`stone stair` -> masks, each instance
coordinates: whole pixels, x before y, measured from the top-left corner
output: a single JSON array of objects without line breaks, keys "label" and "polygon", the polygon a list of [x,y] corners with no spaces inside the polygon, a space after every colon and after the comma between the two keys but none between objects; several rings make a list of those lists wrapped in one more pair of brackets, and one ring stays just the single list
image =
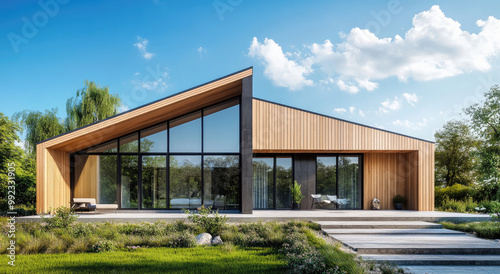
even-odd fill
[{"label": "stone stair", "polygon": [[[483,266],[487,268],[494,268],[493,273],[497,271],[500,273],[500,243],[470,236],[462,232],[445,229],[439,224],[417,221],[370,221],[318,221],[324,233],[341,242],[347,247],[355,251],[365,260],[380,262],[387,262],[403,266],[414,266],[423,267],[428,266],[439,267],[444,266],[453,268],[453,266]],[[467,271],[459,273],[467,273]]]}]

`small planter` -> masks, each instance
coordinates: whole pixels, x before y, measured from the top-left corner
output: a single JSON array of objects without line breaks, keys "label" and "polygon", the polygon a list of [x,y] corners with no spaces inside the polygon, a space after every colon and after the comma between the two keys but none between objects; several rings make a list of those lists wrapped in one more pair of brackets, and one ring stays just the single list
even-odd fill
[{"label": "small planter", "polygon": [[301,209],[300,208],[300,204],[298,203],[293,202],[292,204],[292,208],[295,210]]},{"label": "small planter", "polygon": [[393,202],[396,210],[401,210],[403,209],[403,205],[406,204],[406,199],[401,195],[399,194],[393,197]]},{"label": "small planter", "polygon": [[294,210],[298,210],[300,207],[300,203],[304,197],[302,194],[301,190],[301,186],[296,182],[298,181],[294,181],[294,185],[290,186],[292,198],[292,205]]},{"label": "small planter", "polygon": [[395,209],[398,210],[402,210],[403,208],[403,204],[401,203],[396,203],[395,205]]}]

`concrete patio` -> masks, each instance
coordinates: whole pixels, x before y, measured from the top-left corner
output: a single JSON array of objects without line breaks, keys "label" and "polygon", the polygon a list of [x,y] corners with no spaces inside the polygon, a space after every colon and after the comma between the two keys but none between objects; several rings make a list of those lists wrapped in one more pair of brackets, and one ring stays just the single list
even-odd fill
[{"label": "concrete patio", "polygon": [[[242,214],[238,212],[220,212],[228,216],[230,222],[271,221],[303,220],[312,221],[356,221],[360,222],[373,221],[424,221],[428,222],[451,221],[457,222],[480,221],[486,221],[490,219],[490,216],[485,214],[470,214],[432,211],[386,210],[284,210],[254,210],[252,214]],[[126,210],[120,210],[115,212],[98,212],[95,214],[91,212],[78,213],[78,221],[83,222],[101,222],[110,221],[133,222],[152,222],[160,220],[171,221],[186,219],[187,215],[180,211],[176,212],[168,211]],[[41,221],[40,215],[32,216],[20,217],[18,221]]]}]

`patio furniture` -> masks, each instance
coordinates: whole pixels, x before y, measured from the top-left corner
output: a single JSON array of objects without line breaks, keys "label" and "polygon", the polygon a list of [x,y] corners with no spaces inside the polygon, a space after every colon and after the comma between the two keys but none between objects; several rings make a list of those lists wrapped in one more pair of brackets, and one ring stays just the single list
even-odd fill
[{"label": "patio furniture", "polygon": [[330,203],[335,205],[335,209],[338,209],[339,208],[337,200],[337,195],[326,195],[327,199],[331,202]]},{"label": "patio furniture", "polygon": [[343,206],[344,207],[348,204],[349,204],[350,199],[345,198],[343,199],[337,199],[337,203],[340,210]]},{"label": "patio furniture", "polygon": [[72,209],[76,211],[79,210],[85,210],[89,211],[93,210],[95,214],[97,209],[102,210],[114,210],[116,214],[116,211],[118,209],[118,205],[116,204],[97,204],[95,198],[73,198],[73,202],[70,202],[71,208]]},{"label": "patio furniture", "polygon": [[312,200],[313,198],[312,202],[311,209],[315,206],[319,205],[321,209],[323,206],[328,205],[331,203],[329,200],[323,200],[322,202],[321,197],[323,195],[319,194],[311,194]]}]

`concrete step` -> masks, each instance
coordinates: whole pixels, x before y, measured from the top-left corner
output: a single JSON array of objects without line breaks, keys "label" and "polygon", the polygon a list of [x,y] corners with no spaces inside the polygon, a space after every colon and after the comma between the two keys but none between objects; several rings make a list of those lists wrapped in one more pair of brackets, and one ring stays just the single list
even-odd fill
[{"label": "concrete step", "polygon": [[361,221],[317,221],[316,223],[320,224],[323,229],[441,229],[443,225],[433,223],[418,221]]},{"label": "concrete step", "polygon": [[473,265],[496,266],[500,266],[500,255],[362,255],[362,258],[367,261],[386,262],[395,264],[400,265],[442,265]]},{"label": "concrete step", "polygon": [[500,243],[473,237],[462,234],[450,234],[446,235],[434,234],[421,235],[389,234],[370,234],[372,235],[355,234],[351,235],[347,234],[331,234],[330,236],[341,242],[355,251],[359,254],[444,254],[479,255],[500,255]]},{"label": "concrete step", "polygon": [[407,266],[401,265],[401,268],[405,269],[405,273],[420,274],[464,274],[468,273],[475,274],[496,274],[500,273],[500,266],[474,266],[468,265],[464,266],[464,265],[459,266],[449,265],[443,266],[439,265],[439,266],[433,265],[417,266],[411,265]]},{"label": "concrete step", "polygon": [[457,231],[446,229],[323,229],[324,232],[328,234],[407,234],[418,235],[425,234],[423,235],[432,234],[438,234],[442,235],[447,234],[466,234],[465,232]]}]

